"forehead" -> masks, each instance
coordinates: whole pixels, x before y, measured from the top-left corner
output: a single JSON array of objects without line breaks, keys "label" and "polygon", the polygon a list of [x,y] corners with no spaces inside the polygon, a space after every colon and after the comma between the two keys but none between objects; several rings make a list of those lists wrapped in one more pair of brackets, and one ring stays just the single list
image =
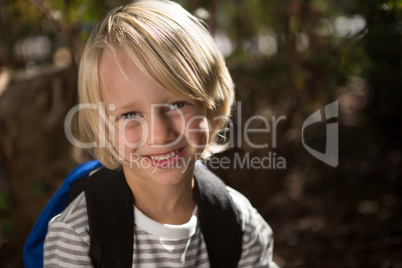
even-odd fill
[{"label": "forehead", "polygon": [[176,95],[163,88],[143,73],[124,50],[118,50],[114,52],[108,49],[103,52],[99,68],[99,79],[100,91],[102,99],[107,104],[114,104],[118,106],[121,106],[127,103],[135,101],[139,102],[143,100],[155,101],[157,102],[174,96]]},{"label": "forehead", "polygon": [[116,87],[122,84],[129,82],[133,82],[140,83],[145,81],[145,76],[136,64],[132,60],[125,51],[120,49],[115,51],[111,51],[110,49],[105,49],[102,54],[100,61],[99,70],[99,80],[101,87],[101,91],[102,91],[110,86]]}]

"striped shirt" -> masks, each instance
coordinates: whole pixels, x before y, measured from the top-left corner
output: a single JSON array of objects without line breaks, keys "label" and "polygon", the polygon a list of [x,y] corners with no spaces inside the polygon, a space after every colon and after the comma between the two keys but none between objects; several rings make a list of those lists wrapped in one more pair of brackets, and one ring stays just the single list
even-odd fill
[{"label": "striped shirt", "polygon": [[[205,241],[199,227],[196,210],[189,221],[182,225],[174,225],[162,224],[153,220],[134,207],[135,222],[134,226],[133,267],[147,268],[156,267],[192,267],[205,268],[210,267]],[[94,267],[89,255],[90,241],[88,220],[85,194],[81,193],[62,213],[54,217],[49,223],[49,227],[44,246],[44,267],[48,268],[53,267]],[[236,191],[228,187],[229,192],[235,204],[241,213],[243,236],[242,255],[238,267],[278,267],[272,262],[273,234],[271,229],[265,221],[245,197]]]}]

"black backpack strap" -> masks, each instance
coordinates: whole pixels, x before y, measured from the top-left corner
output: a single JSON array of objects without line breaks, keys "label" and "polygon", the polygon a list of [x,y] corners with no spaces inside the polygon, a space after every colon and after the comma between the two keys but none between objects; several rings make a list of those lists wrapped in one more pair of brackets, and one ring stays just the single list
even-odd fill
[{"label": "black backpack strap", "polygon": [[70,187],[70,191],[68,193],[67,202],[65,207],[67,207],[78,195],[84,191],[86,187],[87,181],[89,175],[88,174],[76,180],[72,183]]},{"label": "black backpack strap", "polygon": [[194,172],[195,178],[194,192],[198,208],[198,214],[201,231],[205,240],[211,268],[219,268],[224,267],[226,268],[237,267],[242,254],[242,242],[243,232],[241,226],[241,222],[238,211],[233,202],[231,197],[222,180],[200,163],[197,161]]},{"label": "black backpack strap", "polygon": [[109,170],[105,168],[101,168],[89,177],[85,191],[87,206],[90,236],[90,255],[95,266],[96,267],[108,268],[112,267],[127,268],[132,268],[134,229],[134,218],[133,197],[130,189],[126,181],[122,170],[116,171]]},{"label": "black backpack strap", "polygon": [[[87,205],[90,234],[91,239],[90,254],[95,267],[111,267],[128,268],[132,266],[134,235],[134,224],[133,197],[122,171],[112,171],[105,168],[101,168],[87,179],[88,183],[85,190]],[[211,268],[236,268],[240,259],[242,250],[242,239],[243,233],[238,212],[223,182],[203,165],[197,162],[194,173],[195,177],[194,193],[198,208],[198,214],[201,231],[204,237],[208,253]]]}]

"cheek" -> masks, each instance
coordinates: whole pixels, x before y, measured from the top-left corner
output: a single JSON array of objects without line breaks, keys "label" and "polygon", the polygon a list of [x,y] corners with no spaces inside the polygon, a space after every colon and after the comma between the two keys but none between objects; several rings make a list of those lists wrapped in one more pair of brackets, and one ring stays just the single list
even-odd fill
[{"label": "cheek", "polygon": [[125,130],[121,132],[122,134],[120,135],[122,139],[124,139],[125,144],[129,146],[131,145],[134,146],[138,147],[139,142],[140,143],[143,136],[143,132],[141,128],[126,128]]},{"label": "cheek", "polygon": [[199,118],[192,120],[188,121],[186,127],[186,136],[189,143],[193,145],[200,145],[202,146],[207,144],[209,137],[210,128],[209,123],[205,116],[201,118]]},{"label": "cheek", "polygon": [[142,138],[143,136],[143,132],[141,127],[134,127],[126,126],[124,127],[120,127],[116,132],[114,136],[115,148],[120,151],[119,152],[120,155],[124,155],[129,152],[139,147],[143,142]]}]

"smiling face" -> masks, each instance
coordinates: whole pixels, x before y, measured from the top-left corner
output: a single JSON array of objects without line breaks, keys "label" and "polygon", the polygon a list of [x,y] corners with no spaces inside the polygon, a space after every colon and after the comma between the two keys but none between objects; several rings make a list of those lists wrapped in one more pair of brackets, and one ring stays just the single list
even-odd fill
[{"label": "smiling face", "polygon": [[175,184],[186,179],[191,180],[195,160],[203,151],[208,141],[209,129],[206,117],[206,108],[198,101],[179,96],[166,90],[142,73],[125,52],[118,51],[114,54],[109,50],[104,50],[100,66],[100,89],[102,98],[106,106],[106,112],[113,126],[110,132],[110,138],[119,154],[124,159],[123,170],[135,179],[162,184]]}]

